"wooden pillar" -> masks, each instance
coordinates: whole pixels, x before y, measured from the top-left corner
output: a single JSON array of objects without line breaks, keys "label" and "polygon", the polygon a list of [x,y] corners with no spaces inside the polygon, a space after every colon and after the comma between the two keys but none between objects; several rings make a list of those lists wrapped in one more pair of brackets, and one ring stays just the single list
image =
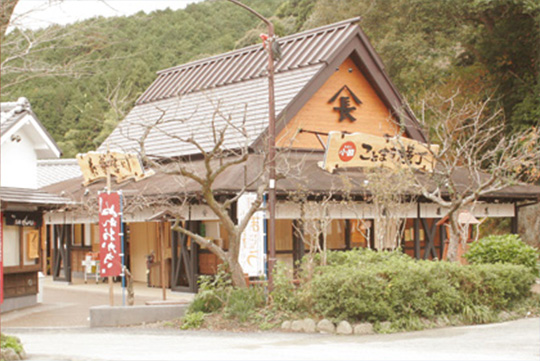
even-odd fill
[{"label": "wooden pillar", "polygon": [[178,236],[177,232],[176,232],[171,229],[170,231],[171,241],[171,261],[170,278],[170,282],[171,290],[173,290],[177,285],[176,269],[178,266]]},{"label": "wooden pillar", "polygon": [[375,219],[373,219],[371,220],[370,233],[369,231],[370,237],[369,241],[370,247],[371,249],[375,249]]},{"label": "wooden pillar", "polygon": [[160,266],[160,273],[162,293],[162,297],[165,302],[166,298],[166,294],[165,275],[165,250],[164,233],[163,231],[164,223],[161,221],[157,223],[158,227],[158,234],[160,250],[160,255],[161,259]]},{"label": "wooden pillar", "polygon": [[519,217],[518,219],[519,209],[516,203],[514,203],[514,216],[512,219],[511,228],[511,232],[514,234],[518,234],[518,223]]},{"label": "wooden pillar", "polygon": [[351,220],[347,219],[345,221],[345,248],[346,250],[350,250],[351,248],[351,226],[350,221]]},{"label": "wooden pillar", "polygon": [[446,239],[446,226],[443,224],[441,224],[439,228],[440,242],[440,253],[439,260],[442,260],[443,258],[445,245]]},{"label": "wooden pillar", "polygon": [[415,259],[420,259],[420,205],[418,202],[417,207],[417,216],[414,220],[414,255]]},{"label": "wooden pillar", "polygon": [[71,247],[73,239],[72,234],[72,230],[73,226],[71,225],[64,225],[64,227],[69,227],[69,234],[67,231],[63,234],[67,236],[64,241],[64,245],[66,252],[66,256],[65,263],[66,261],[65,270],[66,281],[71,284],[72,278],[72,258]]},{"label": "wooden pillar", "polygon": [[[199,248],[197,243],[191,239],[190,252],[190,261],[191,271],[190,273],[192,278],[190,283],[192,292],[197,292],[198,288],[198,252]],[[200,229],[201,221],[194,221],[196,222],[191,222],[194,227],[193,231],[200,235]]]},{"label": "wooden pillar", "polygon": [[421,219],[418,218],[414,219],[414,255],[416,259],[420,259],[420,220]]}]

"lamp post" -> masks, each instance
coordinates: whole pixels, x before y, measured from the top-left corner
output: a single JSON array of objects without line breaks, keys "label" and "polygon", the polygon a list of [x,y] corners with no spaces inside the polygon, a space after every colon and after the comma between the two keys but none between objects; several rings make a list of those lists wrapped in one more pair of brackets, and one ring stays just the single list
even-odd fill
[{"label": "lamp post", "polygon": [[268,205],[268,210],[269,216],[267,233],[268,239],[268,251],[269,255],[268,264],[268,278],[269,290],[273,290],[273,268],[276,260],[275,245],[275,216],[276,194],[275,137],[275,109],[274,86],[274,57],[273,55],[274,29],[273,23],[254,10],[242,3],[236,0],[227,0],[245,9],[263,21],[268,27],[268,37],[266,49],[268,53],[268,91],[269,113],[268,140],[269,174]]}]

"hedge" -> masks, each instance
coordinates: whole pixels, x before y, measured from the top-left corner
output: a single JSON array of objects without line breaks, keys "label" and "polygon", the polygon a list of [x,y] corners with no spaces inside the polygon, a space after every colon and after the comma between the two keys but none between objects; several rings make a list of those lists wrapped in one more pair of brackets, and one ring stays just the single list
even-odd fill
[{"label": "hedge", "polygon": [[337,320],[364,321],[374,322],[385,321],[393,321],[410,317],[419,317],[432,318],[436,316],[460,314],[479,307],[493,311],[507,309],[530,295],[530,289],[535,278],[524,266],[504,264],[461,265],[443,261],[417,261],[399,252],[377,252],[369,250],[355,250],[346,252],[329,252],[328,257],[328,265],[317,267],[311,280],[303,285],[290,296],[297,300],[294,304],[319,315]]}]

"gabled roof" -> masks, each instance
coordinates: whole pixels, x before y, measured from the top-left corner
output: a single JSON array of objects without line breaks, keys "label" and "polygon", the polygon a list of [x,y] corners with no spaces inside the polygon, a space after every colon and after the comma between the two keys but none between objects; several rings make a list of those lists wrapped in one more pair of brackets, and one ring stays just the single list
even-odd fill
[{"label": "gabled roof", "polygon": [[34,139],[38,139],[43,144],[36,151],[38,159],[60,157],[62,153],[57,144],[52,137],[39,120],[37,116],[31,109],[29,101],[22,96],[17,102],[6,102],[0,103],[0,124],[1,142],[2,144],[13,136],[15,133],[26,125],[31,126]]},{"label": "gabled roof", "polygon": [[[169,157],[200,153],[199,149],[183,140],[193,137],[206,151],[215,145],[215,139],[212,129],[228,126],[223,148],[237,148],[245,146],[255,146],[263,141],[268,125],[268,85],[266,75],[267,57],[262,45],[258,44],[238,50],[160,71],[156,80],[142,95],[133,109],[101,146],[99,150],[104,151],[108,147],[125,151],[139,151],[137,142],[145,133],[150,125],[154,129],[147,135],[145,145],[147,154]],[[354,18],[279,39],[283,57],[276,65],[275,80],[276,114],[278,132],[301,108],[345,59],[351,57],[369,80],[377,93],[396,118],[401,120],[408,135],[413,139],[426,141],[414,116],[390,81],[379,58],[365,35],[356,24],[360,19]]]}]

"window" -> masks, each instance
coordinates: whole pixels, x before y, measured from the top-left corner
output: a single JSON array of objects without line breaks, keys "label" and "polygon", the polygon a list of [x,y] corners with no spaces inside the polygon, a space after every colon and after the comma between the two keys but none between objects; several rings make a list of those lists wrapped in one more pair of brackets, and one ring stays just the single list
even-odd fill
[{"label": "window", "polygon": [[92,224],[73,224],[73,230],[72,245],[76,247],[91,247],[92,235]]},{"label": "window", "polygon": [[16,266],[20,266],[20,228],[17,226],[4,226],[3,229],[3,262],[5,267]]}]

